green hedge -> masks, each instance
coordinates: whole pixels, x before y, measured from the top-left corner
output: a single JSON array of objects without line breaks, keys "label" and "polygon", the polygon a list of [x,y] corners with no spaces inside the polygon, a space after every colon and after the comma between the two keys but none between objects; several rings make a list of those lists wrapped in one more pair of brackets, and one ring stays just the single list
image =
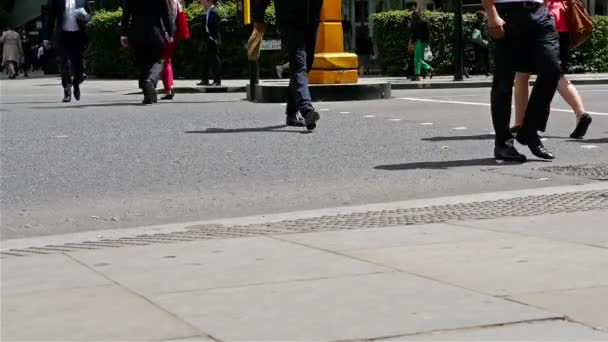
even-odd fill
[{"label": "green hedge", "polygon": [[[407,28],[410,20],[411,11],[388,11],[375,14],[371,16],[374,29],[374,38],[378,51],[378,60],[383,74],[394,75],[403,75],[406,71],[406,64],[409,60],[407,53],[407,44],[409,36]],[[608,16],[594,16],[594,22],[595,26],[592,38],[578,49],[572,51],[571,72],[608,72]],[[424,15],[430,23],[432,28],[430,44],[435,57],[432,63],[436,73],[443,74],[453,74],[453,60],[454,42],[453,25],[454,15],[450,13],[436,12],[424,12]],[[467,41],[471,34],[475,18],[474,14],[466,14],[463,18],[465,49],[465,65],[472,68],[474,59],[473,46]]]},{"label": "green hedge", "polygon": [[[90,43],[86,53],[87,61],[87,72],[101,78],[131,78],[137,75],[131,50],[120,48],[119,38],[121,31],[120,25],[122,10],[112,11],[99,11],[88,26]],[[248,74],[248,67],[245,46],[248,37],[251,31],[251,27],[246,28],[238,25],[236,10],[236,5],[232,2],[227,2],[217,7],[222,18],[221,31],[223,44],[221,50],[225,78],[246,78]],[[174,66],[176,78],[200,78],[202,65],[203,33],[202,20],[205,11],[198,2],[189,5],[186,9],[190,27],[191,39],[186,41],[179,42],[174,58]],[[262,77],[271,77],[274,73],[274,66],[286,62],[286,55],[280,51],[263,51],[260,63],[260,72]],[[280,36],[275,26],[274,11],[272,5],[266,12],[266,20],[269,24],[267,39],[279,39]]]}]

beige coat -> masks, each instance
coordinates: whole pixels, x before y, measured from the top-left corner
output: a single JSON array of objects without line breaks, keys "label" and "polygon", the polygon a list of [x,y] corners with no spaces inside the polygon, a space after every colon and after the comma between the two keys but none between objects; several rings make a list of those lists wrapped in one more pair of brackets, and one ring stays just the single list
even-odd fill
[{"label": "beige coat", "polygon": [[19,34],[12,30],[8,30],[3,33],[0,39],[0,42],[3,46],[2,64],[6,64],[8,62],[22,63],[24,59],[24,54],[21,42],[21,38]]}]

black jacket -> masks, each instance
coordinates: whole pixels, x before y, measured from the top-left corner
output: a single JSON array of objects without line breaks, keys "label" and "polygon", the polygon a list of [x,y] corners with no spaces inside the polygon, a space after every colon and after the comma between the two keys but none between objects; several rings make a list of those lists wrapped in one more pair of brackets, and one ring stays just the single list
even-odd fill
[{"label": "black jacket", "polygon": [[[276,16],[279,25],[289,25],[299,27],[304,27],[310,24],[316,24],[320,22],[320,14],[323,3],[323,0],[274,0]],[[269,4],[271,0],[252,0],[252,18],[254,22],[263,22],[264,14],[266,8]]]},{"label": "black jacket", "polygon": [[[44,40],[52,40],[56,33],[62,32],[65,10],[65,0],[48,0],[47,7],[48,11],[43,31],[43,36]],[[92,13],[89,0],[75,0],[76,9],[83,8],[91,15]],[[79,20],[77,20],[79,27],[82,32],[86,32],[86,23]]]},{"label": "black jacket", "polygon": [[205,35],[207,39],[214,42],[219,45],[221,42],[220,28],[221,18],[216,10],[215,6],[209,9],[209,16],[207,21],[207,13],[204,14],[202,18],[203,22],[202,23]]},{"label": "black jacket", "polygon": [[430,25],[428,21],[422,19],[417,21],[412,21],[410,28],[410,40],[414,42],[420,40],[421,42],[428,43],[430,39]]},{"label": "black jacket", "polygon": [[122,31],[122,35],[129,37],[129,40],[138,43],[161,43],[163,38],[164,30],[169,36],[173,35],[173,26],[169,17],[167,2],[164,0],[123,0]]}]

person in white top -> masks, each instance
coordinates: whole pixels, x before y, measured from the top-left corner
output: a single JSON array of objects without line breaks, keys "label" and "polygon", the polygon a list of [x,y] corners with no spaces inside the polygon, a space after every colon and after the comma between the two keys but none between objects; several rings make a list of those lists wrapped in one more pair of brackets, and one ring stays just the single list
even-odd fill
[{"label": "person in white top", "polygon": [[[496,44],[496,50],[494,54],[495,68],[491,94],[491,110],[494,129],[496,134],[494,155],[497,160],[524,162],[526,157],[518,152],[513,144],[515,140],[528,147],[535,156],[542,159],[553,159],[554,155],[543,146],[537,131],[545,131],[552,100],[555,94],[560,76],[559,39],[551,14],[542,0],[481,0],[488,15],[488,29]],[[537,71],[538,77],[530,97],[524,122],[515,139],[510,130],[511,107],[515,72],[527,68],[531,63]]]},{"label": "person in white top", "polygon": [[70,102],[73,95],[76,100],[80,100],[81,96],[80,85],[84,79],[84,52],[87,44],[86,25],[92,18],[89,0],[48,0],[48,15],[46,19],[44,31],[44,46],[48,49],[53,39],[61,61],[62,81],[62,85],[64,92],[63,102]]}]

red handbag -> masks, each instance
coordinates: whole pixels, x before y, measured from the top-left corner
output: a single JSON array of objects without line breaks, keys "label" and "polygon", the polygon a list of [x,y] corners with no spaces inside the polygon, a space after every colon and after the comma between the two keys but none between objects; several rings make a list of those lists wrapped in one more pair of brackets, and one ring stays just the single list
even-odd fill
[{"label": "red handbag", "polygon": [[185,12],[184,11],[180,11],[177,15],[176,20],[176,26],[175,39],[178,40],[185,40],[190,39],[190,33],[187,16]]}]

